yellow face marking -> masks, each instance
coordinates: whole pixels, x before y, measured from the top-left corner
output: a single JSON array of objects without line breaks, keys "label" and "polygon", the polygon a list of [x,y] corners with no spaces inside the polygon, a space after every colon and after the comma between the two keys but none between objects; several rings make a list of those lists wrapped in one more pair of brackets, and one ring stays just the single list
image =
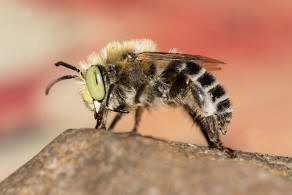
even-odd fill
[{"label": "yellow face marking", "polygon": [[89,103],[93,103],[93,99],[89,93],[88,89],[86,88],[81,91],[81,92],[83,100]]}]

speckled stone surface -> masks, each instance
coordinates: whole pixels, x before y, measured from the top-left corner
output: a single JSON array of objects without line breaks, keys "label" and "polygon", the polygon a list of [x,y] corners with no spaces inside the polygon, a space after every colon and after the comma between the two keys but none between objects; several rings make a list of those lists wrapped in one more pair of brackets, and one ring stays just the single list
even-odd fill
[{"label": "speckled stone surface", "polygon": [[135,195],[139,194],[156,195],[163,194],[167,195],[180,194],[273,194],[292,194],[292,187],[291,172],[292,162],[291,158],[254,153],[236,152],[238,158],[230,159],[223,153],[214,149],[188,144],[169,142],[137,135],[130,135],[126,133],[113,133],[102,130],[88,129],[75,129],[66,131],[45,147],[41,152],[3,181],[0,185],[0,194],[85,194],[94,194]]}]

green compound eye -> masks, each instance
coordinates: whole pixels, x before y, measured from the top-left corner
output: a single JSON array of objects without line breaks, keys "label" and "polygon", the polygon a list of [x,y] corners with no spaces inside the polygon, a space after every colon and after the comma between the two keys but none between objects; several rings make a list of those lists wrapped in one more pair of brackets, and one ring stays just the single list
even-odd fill
[{"label": "green compound eye", "polygon": [[103,99],[105,96],[105,92],[103,80],[99,69],[97,66],[92,66],[87,70],[86,77],[86,83],[90,94],[92,98],[99,101]]}]

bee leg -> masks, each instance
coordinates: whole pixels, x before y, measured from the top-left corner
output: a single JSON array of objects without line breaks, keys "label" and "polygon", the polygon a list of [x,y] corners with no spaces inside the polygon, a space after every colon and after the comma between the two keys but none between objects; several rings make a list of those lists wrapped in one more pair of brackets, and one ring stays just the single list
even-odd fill
[{"label": "bee leg", "polygon": [[216,125],[216,117],[214,116],[209,116],[207,117],[202,118],[200,117],[196,117],[195,120],[199,125],[202,132],[205,138],[208,143],[209,147],[214,148],[216,148],[226,153],[229,157],[234,158],[236,157],[234,150],[223,145],[222,141],[221,141],[219,136],[219,132]]},{"label": "bee leg", "polygon": [[95,128],[98,129],[102,122],[103,114],[103,112],[98,112],[100,113],[95,112],[94,115],[95,121],[96,119],[96,124]]},{"label": "bee leg", "polygon": [[147,90],[147,85],[141,85],[137,92],[135,97],[135,101],[136,105],[138,105],[135,110],[135,122],[134,127],[131,132],[131,133],[136,134],[137,134],[137,132],[138,126],[141,120],[141,118],[144,108],[144,106],[140,104],[140,99],[143,94],[145,94],[145,90]]},{"label": "bee leg", "polygon": [[103,112],[103,116],[101,121],[101,125],[100,128],[102,129],[106,129],[106,124],[107,120],[108,110],[105,109]]},{"label": "bee leg", "polygon": [[117,113],[109,126],[109,128],[107,130],[111,131],[115,126],[117,123],[122,117],[122,113]]},{"label": "bee leg", "polygon": [[144,110],[144,106],[138,106],[135,111],[135,123],[134,127],[131,132],[133,133],[137,133],[138,126],[141,120],[142,115]]},{"label": "bee leg", "polygon": [[108,111],[102,107],[103,108],[100,108],[99,112],[95,112],[94,117],[96,120],[96,124],[95,128],[98,129],[98,128],[105,129],[106,129],[105,125],[107,120],[107,115]]}]

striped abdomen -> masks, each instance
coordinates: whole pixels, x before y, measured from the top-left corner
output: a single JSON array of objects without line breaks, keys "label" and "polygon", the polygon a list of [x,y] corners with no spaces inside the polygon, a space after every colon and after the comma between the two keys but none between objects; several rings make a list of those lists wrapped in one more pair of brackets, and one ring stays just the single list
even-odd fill
[{"label": "striped abdomen", "polygon": [[199,96],[200,101],[198,102],[201,108],[202,113],[205,117],[213,115],[224,118],[224,121],[229,122],[232,116],[232,110],[229,98],[223,88],[215,78],[215,77],[208,72],[202,67],[193,62],[189,61],[174,61],[169,64],[167,69],[163,72],[169,74],[170,72],[179,74],[184,76],[189,79],[196,85],[198,89],[197,89]]}]

